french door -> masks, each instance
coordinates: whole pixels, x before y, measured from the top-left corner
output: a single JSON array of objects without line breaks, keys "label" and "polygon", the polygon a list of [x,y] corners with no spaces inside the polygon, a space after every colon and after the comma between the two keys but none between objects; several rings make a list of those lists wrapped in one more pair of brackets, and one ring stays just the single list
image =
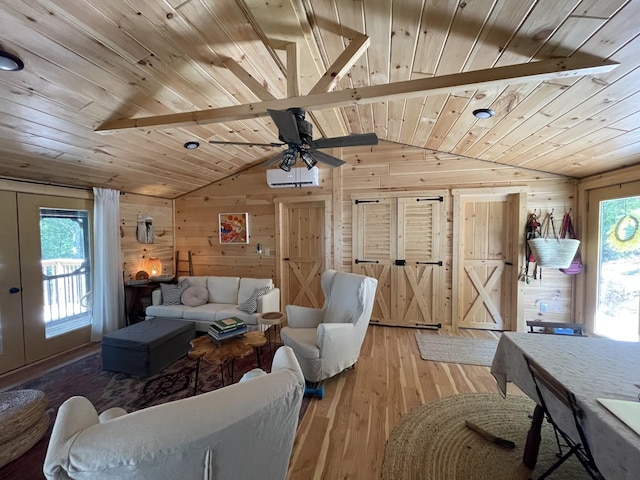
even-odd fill
[{"label": "french door", "polygon": [[585,309],[587,322],[596,334],[620,340],[638,341],[640,337],[640,181],[626,184],[590,190],[588,196],[586,267],[586,286],[587,292]]},{"label": "french door", "polygon": [[0,331],[0,374],[89,342],[91,317],[90,306],[90,257],[89,228],[91,201],[82,199],[0,191],[0,200],[3,206],[3,227],[0,234]]},{"label": "french door", "polygon": [[0,230],[0,374],[19,367],[25,364],[23,329],[18,234],[17,209],[17,200],[15,192],[0,191],[0,201],[3,211],[3,224]]}]

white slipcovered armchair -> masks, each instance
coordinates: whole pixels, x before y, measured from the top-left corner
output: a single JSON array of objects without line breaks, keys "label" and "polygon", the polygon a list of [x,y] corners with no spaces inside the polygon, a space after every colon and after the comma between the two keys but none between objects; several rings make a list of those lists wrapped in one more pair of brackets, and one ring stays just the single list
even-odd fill
[{"label": "white slipcovered armchair", "polygon": [[336,375],[357,362],[372,312],[378,280],[373,278],[351,273],[344,273],[333,270],[328,270],[322,273],[321,281],[325,302],[323,308],[319,309],[290,305],[286,307],[288,326],[281,329],[281,337],[284,344],[292,348],[299,362],[306,380],[310,382],[318,382]]},{"label": "white slipcovered armchair", "polygon": [[53,429],[44,464],[44,473],[47,479],[150,479],[249,480],[254,478],[281,480],[286,477],[304,391],[304,379],[298,363],[291,349],[283,346],[275,352],[271,374],[252,371],[252,378],[211,392],[129,413],[120,408],[112,408],[98,415],[93,405],[85,397],[73,397],[61,404]]}]

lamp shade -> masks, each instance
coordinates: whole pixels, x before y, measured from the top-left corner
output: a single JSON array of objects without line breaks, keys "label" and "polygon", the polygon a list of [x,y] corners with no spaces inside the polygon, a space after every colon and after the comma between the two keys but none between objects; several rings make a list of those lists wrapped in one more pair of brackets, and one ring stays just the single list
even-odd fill
[{"label": "lamp shade", "polygon": [[147,271],[150,276],[154,276],[162,274],[162,264],[158,257],[148,257],[145,262],[145,267],[143,268]]}]

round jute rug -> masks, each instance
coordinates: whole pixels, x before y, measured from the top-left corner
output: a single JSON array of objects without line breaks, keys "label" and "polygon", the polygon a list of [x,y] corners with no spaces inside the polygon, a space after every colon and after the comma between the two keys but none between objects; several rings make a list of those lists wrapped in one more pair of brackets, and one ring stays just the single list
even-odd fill
[{"label": "round jute rug", "polygon": [[[382,470],[382,480],[508,480],[536,478],[556,461],[557,447],[552,427],[545,421],[543,425],[541,445],[536,468],[533,473],[521,464],[522,455],[535,403],[527,398],[510,396],[505,399],[497,394],[467,394],[447,397],[416,408],[403,417],[393,430],[387,442]],[[548,478],[554,479],[579,480],[590,478],[574,455]],[[465,426],[465,419],[470,421],[492,434],[513,441],[516,445],[515,449],[510,450],[492,443]]]}]

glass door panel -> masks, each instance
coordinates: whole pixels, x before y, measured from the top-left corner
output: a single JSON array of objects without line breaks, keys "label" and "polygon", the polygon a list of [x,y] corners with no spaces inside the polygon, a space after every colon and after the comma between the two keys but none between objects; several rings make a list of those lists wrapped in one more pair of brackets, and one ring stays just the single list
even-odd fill
[{"label": "glass door panel", "polygon": [[91,324],[90,298],[91,286],[89,244],[89,212],[84,210],[40,208],[40,232],[42,263],[45,332],[47,338],[53,337]]},{"label": "glass door panel", "polygon": [[88,200],[19,193],[18,198],[18,213],[20,237],[20,255],[23,290],[23,315],[26,361],[30,363],[90,342],[90,316],[88,299],[90,290],[89,276],[90,270],[89,254],[90,250],[89,223],[92,202]]},{"label": "glass door panel", "polygon": [[591,292],[587,297],[593,303],[586,309],[593,314],[593,330],[596,334],[619,340],[636,341],[640,340],[640,194],[632,195],[639,191],[640,184],[636,183],[591,191],[589,198],[589,226],[597,224],[597,229],[589,228],[590,234],[589,249],[589,265],[595,265],[596,269],[588,268],[587,283]]}]

